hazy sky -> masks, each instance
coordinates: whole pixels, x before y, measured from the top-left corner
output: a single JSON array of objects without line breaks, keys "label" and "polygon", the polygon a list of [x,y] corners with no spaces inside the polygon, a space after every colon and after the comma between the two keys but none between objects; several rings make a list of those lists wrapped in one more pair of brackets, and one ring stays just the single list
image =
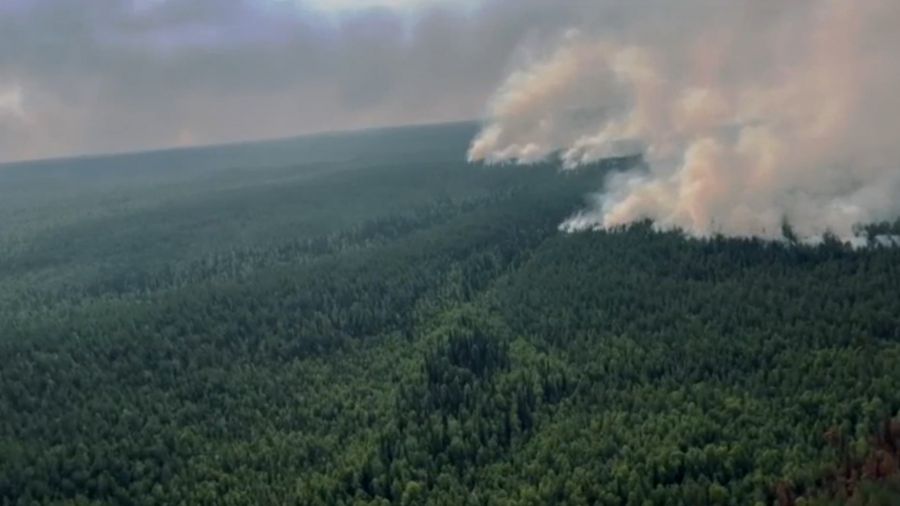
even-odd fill
[{"label": "hazy sky", "polygon": [[531,41],[556,35],[569,25],[581,3],[537,0],[0,0],[0,161],[274,137],[326,130],[480,117],[491,94]]}]

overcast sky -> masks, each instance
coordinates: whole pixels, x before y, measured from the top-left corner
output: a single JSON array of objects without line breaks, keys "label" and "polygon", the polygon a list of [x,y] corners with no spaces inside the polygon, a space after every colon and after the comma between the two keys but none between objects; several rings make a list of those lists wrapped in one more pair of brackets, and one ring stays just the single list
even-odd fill
[{"label": "overcast sky", "polygon": [[592,2],[532,0],[0,0],[0,161],[278,137],[327,130],[475,118],[481,116],[493,91],[534,41],[557,35],[579,18],[578,11]]}]

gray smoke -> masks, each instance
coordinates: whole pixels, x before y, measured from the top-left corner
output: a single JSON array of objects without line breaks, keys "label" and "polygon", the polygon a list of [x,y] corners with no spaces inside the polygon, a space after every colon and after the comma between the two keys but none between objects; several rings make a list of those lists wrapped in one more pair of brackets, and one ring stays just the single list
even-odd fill
[{"label": "gray smoke", "polygon": [[0,0],[0,162],[34,158],[271,138],[328,130],[466,119],[478,116],[486,99],[504,76],[509,56],[532,31],[555,30],[568,16],[545,0]]},{"label": "gray smoke", "polygon": [[529,60],[509,76],[490,102],[487,122],[470,147],[471,161],[529,163],[558,156],[566,169],[613,156],[642,153],[648,167],[610,176],[597,203],[561,225],[568,230],[607,228],[649,218],[660,228],[680,228],[696,236],[716,234],[778,238],[786,221],[801,238],[815,238],[827,233],[850,239],[856,224],[891,219],[900,214],[900,89],[900,2],[893,0],[805,0],[782,2],[690,0],[657,4],[657,13],[647,1],[624,15],[622,28],[599,33],[577,25],[546,50],[533,51]]}]

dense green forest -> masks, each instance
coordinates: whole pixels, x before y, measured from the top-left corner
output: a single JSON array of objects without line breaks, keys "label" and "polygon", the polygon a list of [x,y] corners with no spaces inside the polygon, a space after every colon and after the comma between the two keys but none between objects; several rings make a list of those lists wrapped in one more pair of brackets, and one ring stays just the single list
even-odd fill
[{"label": "dense green forest", "polygon": [[0,505],[283,505],[687,505],[900,504],[900,247],[852,248],[831,238],[816,246],[721,238],[695,240],[642,223],[612,231],[565,234],[557,228],[611,172],[635,160],[611,160],[574,172],[559,172],[555,166],[485,167],[462,161],[475,125],[457,124],[315,137],[258,144],[0,166]]}]

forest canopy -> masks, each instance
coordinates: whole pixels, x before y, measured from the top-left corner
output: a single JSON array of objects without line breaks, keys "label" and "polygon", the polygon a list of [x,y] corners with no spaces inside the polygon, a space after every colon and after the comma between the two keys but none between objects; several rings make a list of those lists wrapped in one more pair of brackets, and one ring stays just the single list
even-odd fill
[{"label": "forest canopy", "polygon": [[[877,243],[859,249],[830,238],[817,245],[751,239],[687,238],[677,231],[659,232],[648,221],[605,231],[564,233],[557,226],[579,209],[586,192],[634,159],[605,160],[569,173],[549,163],[523,167],[468,165],[463,158],[475,125],[457,124],[308,138],[275,143],[14,165],[0,171],[0,504],[116,505],[384,505],[492,505],[897,504],[900,410],[900,249]],[[897,224],[878,224],[872,234],[897,230]]]}]

